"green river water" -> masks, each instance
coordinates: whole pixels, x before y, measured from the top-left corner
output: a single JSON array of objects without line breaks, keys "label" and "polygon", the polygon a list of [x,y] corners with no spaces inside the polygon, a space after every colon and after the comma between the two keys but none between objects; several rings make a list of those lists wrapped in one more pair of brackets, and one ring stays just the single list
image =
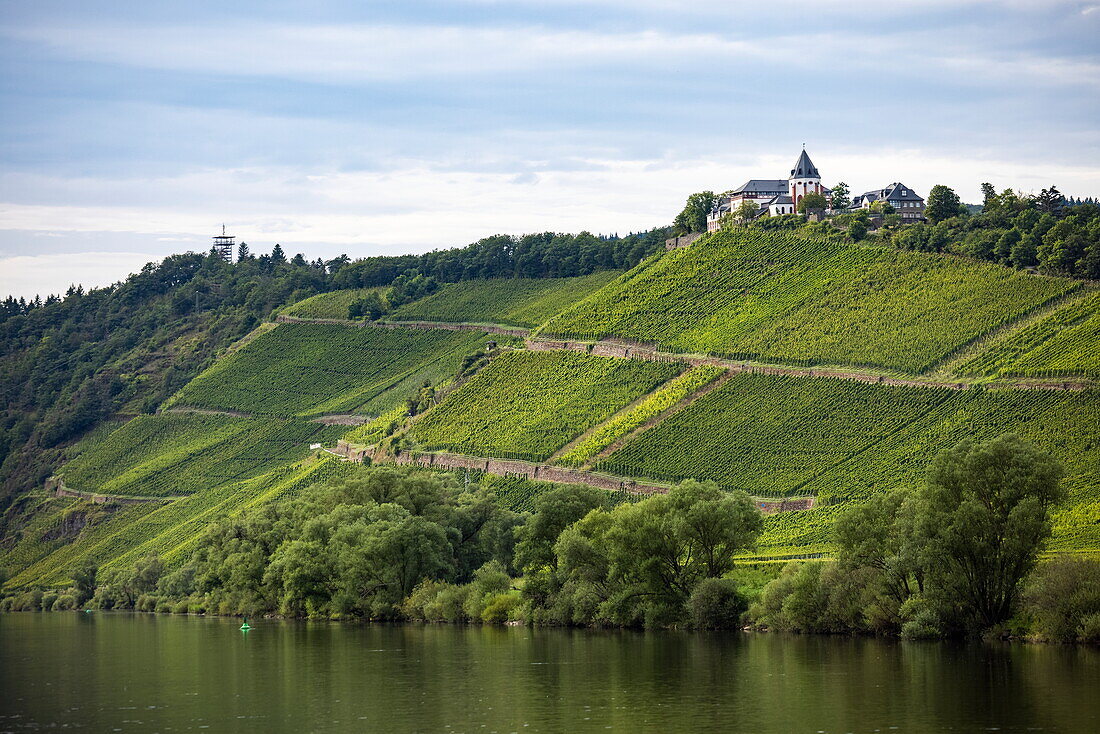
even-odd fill
[{"label": "green river water", "polygon": [[1100,732],[1100,650],[1077,647],[1015,644],[900,643],[881,640],[738,633],[721,634],[649,633],[449,626],[397,626],[255,620],[253,630],[242,633],[233,619],[96,613],[0,613],[0,731],[84,730],[94,732],[297,732],[320,731],[381,732],[953,732],[1006,731]]}]

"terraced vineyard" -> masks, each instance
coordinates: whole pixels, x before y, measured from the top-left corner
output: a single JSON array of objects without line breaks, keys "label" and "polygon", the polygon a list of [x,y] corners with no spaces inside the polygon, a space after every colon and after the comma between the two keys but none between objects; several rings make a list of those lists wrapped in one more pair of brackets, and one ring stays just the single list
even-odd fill
[{"label": "terraced vineyard", "polygon": [[722,386],[648,430],[598,464],[599,469],[616,474],[674,481],[685,478],[711,479],[730,489],[740,489],[757,496],[784,496],[805,492],[802,488],[821,473],[869,449],[885,437],[913,422],[956,394],[949,389],[883,386],[849,381],[737,374]]},{"label": "terraced vineyard", "polygon": [[961,374],[1007,377],[1042,378],[1081,377],[1100,379],[1100,291],[1094,291],[1061,307],[1045,318],[1014,333],[1008,338],[997,341],[991,348],[958,368]]},{"label": "terraced vineyard", "polygon": [[1024,274],[996,265],[943,256],[809,240],[782,232],[738,229],[718,232],[687,247],[658,255],[545,324],[538,332],[544,336],[577,339],[616,337],[656,344],[667,350],[809,366],[827,364],[885,368],[911,373],[924,372],[971,341],[1065,293],[1082,286],[1079,282]]},{"label": "terraced vineyard", "polygon": [[410,437],[427,450],[443,450],[486,456],[541,461],[592,426],[602,422],[627,405],[680,373],[685,367],[677,363],[659,363],[586,356],[575,352],[512,352],[501,355],[414,424]]},{"label": "terraced vineyard", "polygon": [[[684,478],[714,479],[725,487],[763,496],[814,494],[821,505],[863,500],[874,494],[920,483],[933,456],[963,439],[986,440],[1008,432],[1017,433],[1055,455],[1065,466],[1069,497],[1057,518],[1056,548],[1100,546],[1100,447],[1100,391],[964,390],[898,387],[831,380],[736,374],[730,381],[634,439],[597,466],[610,473],[675,481]],[[783,522],[802,528],[819,510]],[[801,542],[801,530],[782,544],[772,534],[768,543],[793,546]]]},{"label": "terraced vineyard", "polygon": [[576,466],[582,465],[612,444],[694,393],[726,372],[723,368],[711,366],[700,366],[693,368],[667,383],[634,407],[616,416],[593,431],[582,440],[558,458],[559,463]]},{"label": "terraced vineyard", "polygon": [[[27,566],[8,566],[21,569],[11,580],[12,585],[37,584],[60,585],[68,583],[72,568],[87,559],[104,569],[124,567],[149,554],[158,554],[169,567],[180,564],[188,558],[195,542],[210,523],[296,492],[308,486],[348,472],[351,466],[334,458],[310,458],[297,463],[278,467],[245,481],[222,484],[169,503],[149,503],[125,506],[110,514],[102,521],[82,531],[75,541],[69,540],[41,554]],[[56,525],[62,515],[55,508],[38,521],[45,526]],[[10,553],[0,556],[0,563],[6,563],[14,554],[28,551],[17,547]]]},{"label": "terraced vineyard", "polygon": [[393,321],[436,321],[452,323],[487,323],[530,328],[537,326],[621,275],[623,271],[602,271],[590,275],[570,278],[470,280],[444,286],[440,291],[399,308],[386,318]]},{"label": "terraced vineyard", "polygon": [[484,348],[484,336],[478,332],[390,329],[292,323],[280,325],[220,361],[186,386],[173,402],[179,405],[289,417],[337,413],[380,414],[398,405],[425,380],[436,382],[455,373],[464,355]]},{"label": "terraced vineyard", "polygon": [[242,481],[301,459],[309,453],[308,446],[314,442],[333,443],[347,428],[324,426],[311,422],[270,419],[248,419],[217,415],[163,414],[135,418],[81,454],[63,468],[60,474],[70,489],[116,495],[157,497],[187,495],[228,483]]},{"label": "terraced vineyard", "polygon": [[348,319],[348,309],[351,304],[371,292],[376,292],[381,296],[387,288],[378,288],[350,289],[322,293],[303,300],[282,309],[281,313],[295,318],[334,319],[344,320]]}]

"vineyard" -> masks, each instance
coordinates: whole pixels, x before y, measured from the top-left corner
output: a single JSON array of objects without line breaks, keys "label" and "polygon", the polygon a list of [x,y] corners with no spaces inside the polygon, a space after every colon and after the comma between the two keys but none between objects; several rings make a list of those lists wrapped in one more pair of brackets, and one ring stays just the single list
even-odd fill
[{"label": "vineyard", "polygon": [[477,332],[360,328],[345,325],[281,324],[220,361],[189,384],[177,396],[175,404],[286,417],[355,412],[378,414],[394,408],[427,379],[434,383],[455,373],[464,355],[484,349],[484,336]]},{"label": "vineyard", "polygon": [[316,295],[281,309],[281,314],[295,318],[318,319],[336,319],[345,320],[349,318],[349,306],[369,293],[374,292],[383,295],[385,288],[365,288],[334,291]]},{"label": "vineyard", "polygon": [[[549,482],[525,479],[520,477],[506,477],[484,474],[477,480],[481,487],[493,491],[500,506],[514,512],[535,512],[537,497],[562,485]],[[644,497],[621,491],[607,492],[612,505],[637,502]]]},{"label": "vineyard", "polygon": [[217,415],[165,414],[135,418],[92,447],[85,450],[60,471],[64,481],[70,489],[128,496],[174,496],[190,494],[220,485],[250,478],[303,458],[312,442],[333,442],[346,429],[302,421],[248,419]]},{"label": "vineyard", "polygon": [[569,278],[469,280],[445,286],[436,293],[397,309],[388,319],[396,321],[436,321],[452,323],[486,323],[533,328],[599,289],[620,275],[623,271],[602,271],[590,275]]},{"label": "vineyard", "polygon": [[105,569],[118,568],[134,562],[147,555],[155,553],[170,567],[180,564],[188,558],[194,543],[210,523],[233,515],[266,502],[295,493],[308,486],[348,472],[351,466],[334,458],[319,459],[311,457],[296,464],[279,467],[246,481],[223,484],[166,504],[149,503],[121,507],[104,521],[81,533],[77,541],[60,547],[28,566],[11,580],[16,585],[28,583],[63,584],[68,581],[70,570],[86,559]]},{"label": "vineyard", "polygon": [[598,464],[598,469],[615,474],[669,480],[688,478],[711,479],[729,489],[740,489],[757,496],[782,496],[807,493],[802,487],[824,472],[855,457],[952,397],[954,392],[946,389],[884,386],[837,380],[738,374],[720,387],[648,430]]},{"label": "vineyard", "polygon": [[723,230],[692,245],[656,256],[540,327],[541,336],[591,340],[613,336],[655,344],[665,350],[809,366],[824,364],[885,368],[911,373],[923,372],[977,338],[1080,286],[1069,280],[1028,275],[996,265],[952,257],[872,247],[861,247],[807,239],[779,231]]},{"label": "vineyard", "polygon": [[1100,291],[1092,291],[1058,309],[1048,316],[995,343],[991,348],[960,367],[959,373],[1000,377],[1048,378],[1077,377],[1100,379]]},{"label": "vineyard", "polygon": [[443,450],[484,456],[541,461],[589,428],[603,422],[619,410],[680,373],[684,368],[680,363],[659,363],[586,356],[575,352],[505,352],[415,423],[409,437],[426,450]]},{"label": "vineyard", "polygon": [[612,444],[716,379],[726,371],[722,368],[711,366],[699,366],[688,371],[663,386],[634,407],[625,411],[598,427],[569,450],[558,457],[558,462],[579,467]]}]

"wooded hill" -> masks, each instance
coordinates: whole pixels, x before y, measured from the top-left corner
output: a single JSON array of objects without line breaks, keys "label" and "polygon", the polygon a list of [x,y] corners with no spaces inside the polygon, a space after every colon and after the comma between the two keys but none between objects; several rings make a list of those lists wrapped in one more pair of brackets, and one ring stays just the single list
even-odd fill
[{"label": "wooded hill", "polygon": [[[154,552],[170,564],[181,562],[204,524],[347,470],[348,463],[311,445],[375,460],[430,463],[433,452],[477,482],[485,469],[513,476],[485,480],[522,511],[546,485],[521,476],[573,477],[612,489],[658,488],[692,476],[746,491],[763,503],[799,497],[813,509],[769,514],[757,558],[830,552],[830,521],[845,506],[893,488],[918,483],[933,455],[960,440],[1018,432],[1064,463],[1069,498],[1056,516],[1055,551],[1100,551],[1100,389],[1096,387],[1100,289],[1086,281],[1037,275],[960,257],[844,243],[798,233],[745,228],[720,231],[680,250],[658,250],[629,270],[600,269],[559,278],[474,278],[448,284],[418,271],[394,288],[359,276],[385,269],[349,264],[332,274],[309,263],[254,265],[253,278],[273,284],[271,297],[235,307],[247,316],[205,348],[222,356],[183,379],[152,377],[156,389],[138,388],[49,449],[65,460],[48,486],[41,472],[30,486],[13,487],[4,517],[0,562],[15,586],[62,583],[76,561],[89,560],[108,569]],[[163,314],[175,314],[174,340],[216,318],[211,311],[183,311],[176,284],[156,291]],[[24,322],[4,352],[13,363],[36,364],[30,354],[57,339],[45,325],[33,333]],[[376,321],[347,318],[357,301],[376,297],[386,310]],[[196,255],[195,270],[212,283],[235,268]],[[315,271],[314,293],[284,283],[299,266]],[[10,441],[9,461],[24,462],[34,443]],[[347,267],[359,270],[350,288],[331,290]],[[144,356],[155,348],[139,339],[131,348]],[[526,340],[500,334],[530,329]],[[137,307],[118,318],[140,320]]]}]

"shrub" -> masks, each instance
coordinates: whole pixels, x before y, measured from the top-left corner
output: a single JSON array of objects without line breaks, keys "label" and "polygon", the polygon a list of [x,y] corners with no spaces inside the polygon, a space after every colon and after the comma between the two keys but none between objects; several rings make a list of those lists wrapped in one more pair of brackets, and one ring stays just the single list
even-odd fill
[{"label": "shrub", "polygon": [[463,605],[463,610],[466,618],[472,620],[482,619],[482,615],[490,601],[497,596],[505,593],[510,589],[512,581],[500,561],[491,561],[477,570],[474,575],[474,579],[469,585],[469,590]]},{"label": "shrub", "polygon": [[434,598],[424,606],[424,617],[426,621],[446,621],[451,622],[464,621],[466,617],[464,608],[469,587],[448,584],[444,584]]},{"label": "shrub", "polygon": [[58,597],[58,593],[54,591],[50,591],[43,594],[40,600],[40,609],[43,611],[51,611]]},{"label": "shrub", "polygon": [[75,609],[78,607],[77,600],[75,596],[71,594],[60,594],[53,603],[51,609],[53,611],[67,611]]},{"label": "shrub", "polygon": [[40,590],[28,591],[18,595],[14,600],[12,610],[15,611],[39,611],[41,608],[41,601],[44,593]]},{"label": "shrub", "polygon": [[748,603],[733,579],[708,578],[700,582],[691,594],[688,604],[693,626],[698,629],[733,629],[740,626],[741,619],[748,608]]},{"label": "shrub", "polygon": [[1036,632],[1046,639],[1063,642],[1071,642],[1076,639],[1087,616],[1100,614],[1100,561],[1092,559],[1059,558],[1043,564],[1037,568],[1029,582],[1024,594],[1024,610],[1033,617]]},{"label": "shrub", "polygon": [[1100,643],[1100,613],[1093,613],[1082,618],[1081,624],[1077,630],[1079,638],[1084,642],[1091,643]]},{"label": "shrub", "polygon": [[901,615],[904,620],[901,629],[901,638],[908,640],[918,640],[937,639],[942,637],[944,633],[940,618],[934,605],[922,597],[914,596],[907,600],[902,606]]},{"label": "shrub", "polygon": [[511,619],[513,611],[519,607],[521,600],[517,594],[504,593],[490,596],[481,614],[481,621],[492,624],[503,624]]}]

